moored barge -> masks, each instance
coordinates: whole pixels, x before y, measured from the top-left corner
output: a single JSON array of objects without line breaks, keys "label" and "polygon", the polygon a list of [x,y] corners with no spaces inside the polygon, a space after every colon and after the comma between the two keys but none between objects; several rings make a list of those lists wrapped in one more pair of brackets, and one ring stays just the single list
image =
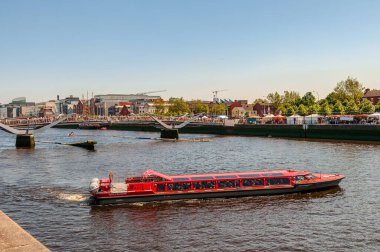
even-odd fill
[{"label": "moored barge", "polygon": [[220,173],[180,175],[168,175],[152,170],[148,170],[140,177],[130,177],[119,183],[113,182],[113,177],[111,171],[108,179],[101,179],[93,178],[90,184],[90,191],[92,195],[90,202],[91,205],[105,205],[170,200],[193,199],[215,198],[224,197],[237,197],[281,194],[316,191],[321,190],[337,186],[345,176],[338,174],[318,174],[300,170],[284,170]]}]

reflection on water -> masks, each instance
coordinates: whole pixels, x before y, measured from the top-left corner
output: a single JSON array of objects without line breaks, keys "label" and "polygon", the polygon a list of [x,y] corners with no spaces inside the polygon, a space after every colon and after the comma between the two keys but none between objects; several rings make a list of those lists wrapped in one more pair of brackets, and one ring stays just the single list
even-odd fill
[{"label": "reflection on water", "polygon": [[[164,142],[136,139],[140,137],[155,138],[159,133],[103,131],[75,131],[76,137],[66,137],[72,130],[53,129],[35,137],[41,140],[64,142],[92,139],[98,141],[95,152],[68,146],[38,143],[35,149],[15,149],[13,136],[0,132],[0,208],[48,247],[55,251],[78,251],[82,250],[115,251],[170,251],[174,250],[189,251],[199,250],[252,251],[260,250],[271,251],[379,251],[380,213],[379,188],[380,174],[378,170],[380,146],[366,144],[310,142],[268,138],[240,137],[223,137],[192,135],[183,135],[184,138],[201,137],[212,137],[213,142]],[[106,177],[110,169],[116,177],[122,178],[128,175],[137,175],[147,169],[154,169],[171,174],[282,169],[305,169],[316,172],[336,172],[346,175],[340,186],[324,191],[310,193],[221,199],[193,200],[141,203],[119,206],[108,206],[90,207],[86,205],[88,184],[92,177]]]}]

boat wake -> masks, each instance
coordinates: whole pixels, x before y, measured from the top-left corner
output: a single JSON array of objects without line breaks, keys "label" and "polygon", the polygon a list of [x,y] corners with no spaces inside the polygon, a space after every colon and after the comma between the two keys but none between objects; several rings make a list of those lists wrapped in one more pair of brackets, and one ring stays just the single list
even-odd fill
[{"label": "boat wake", "polygon": [[75,202],[82,202],[87,200],[88,196],[83,194],[73,193],[59,193],[57,196],[58,199],[66,201]]}]

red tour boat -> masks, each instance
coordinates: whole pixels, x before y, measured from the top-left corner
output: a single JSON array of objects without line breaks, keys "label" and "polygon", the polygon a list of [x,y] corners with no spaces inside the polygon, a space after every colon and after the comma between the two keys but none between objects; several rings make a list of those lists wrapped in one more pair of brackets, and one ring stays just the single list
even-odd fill
[{"label": "red tour boat", "polygon": [[92,195],[90,202],[93,205],[121,204],[126,203],[170,200],[216,198],[221,197],[237,197],[263,195],[284,194],[288,193],[307,192],[327,189],[338,185],[345,176],[337,174],[319,174],[298,170],[284,170],[220,173],[180,175],[166,175],[152,170],[148,170],[140,177],[131,177],[127,178],[121,183],[115,183],[111,171],[108,179],[101,179],[93,178],[90,184],[90,191]]}]

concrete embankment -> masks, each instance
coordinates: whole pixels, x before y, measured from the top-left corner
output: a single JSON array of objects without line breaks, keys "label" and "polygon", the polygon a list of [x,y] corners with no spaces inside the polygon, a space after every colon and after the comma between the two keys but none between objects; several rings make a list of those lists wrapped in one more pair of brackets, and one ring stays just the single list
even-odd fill
[{"label": "concrete embankment", "polygon": [[51,251],[47,248],[28,233],[15,222],[11,219],[5,214],[0,210],[0,251],[8,252],[22,252],[20,251],[30,252]]},{"label": "concrete embankment", "polygon": [[[231,127],[217,124],[191,124],[179,130],[180,133],[210,134],[225,135],[255,136],[268,137],[274,137],[308,139],[343,140],[356,141],[363,141],[380,142],[380,125],[245,125],[236,125]],[[141,131],[157,132],[160,131],[157,124],[153,122],[119,122],[117,123],[112,123],[109,129],[116,130]],[[60,128],[76,128],[78,124],[62,124],[56,126]]]}]

